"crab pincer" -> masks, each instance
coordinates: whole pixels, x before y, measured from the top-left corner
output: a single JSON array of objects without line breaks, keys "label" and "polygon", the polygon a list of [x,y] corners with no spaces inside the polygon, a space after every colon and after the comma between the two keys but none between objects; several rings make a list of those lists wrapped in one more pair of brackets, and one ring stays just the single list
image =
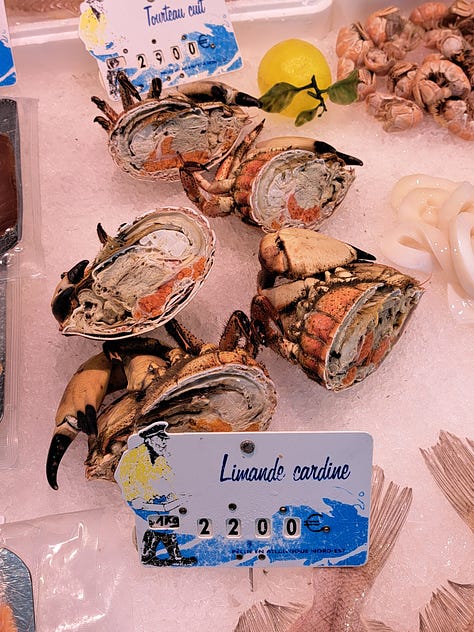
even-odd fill
[{"label": "crab pincer", "polygon": [[104,353],[99,353],[89,359],[79,367],[67,385],[59,404],[55,418],[55,429],[48,453],[46,469],[48,482],[53,489],[57,489],[57,473],[60,462],[70,444],[81,430],[89,435],[97,433],[97,413],[108,390],[112,368],[112,363]]}]

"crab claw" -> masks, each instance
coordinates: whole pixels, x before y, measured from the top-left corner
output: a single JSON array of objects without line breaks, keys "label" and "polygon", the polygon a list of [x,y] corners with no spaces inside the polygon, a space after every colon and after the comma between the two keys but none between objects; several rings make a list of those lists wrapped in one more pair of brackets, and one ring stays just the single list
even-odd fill
[{"label": "crab claw", "polygon": [[75,286],[84,276],[84,272],[89,262],[88,260],[83,260],[75,264],[68,272],[61,274],[61,280],[55,290],[51,303],[51,307],[53,315],[59,323],[63,322],[71,312],[73,308],[73,298],[75,294]]},{"label": "crab claw", "polygon": [[314,146],[315,152],[319,154],[329,153],[334,154],[342,160],[343,160],[346,165],[353,165],[362,166],[363,162],[359,159],[350,155],[344,153],[337,150],[331,145],[323,141],[315,141]]},{"label": "crab claw", "polygon": [[261,100],[241,91],[238,91],[223,84],[216,84],[211,89],[212,96],[217,100],[230,105],[234,104],[247,107],[254,107],[261,108],[262,104]]},{"label": "crab claw", "polygon": [[[352,246],[329,236],[306,229],[294,228],[286,228],[262,237],[259,248],[259,259],[262,266],[267,272],[275,274],[282,274],[294,279],[307,277],[357,260],[359,254],[363,251],[358,251]],[[366,257],[371,257],[365,253]]]},{"label": "crab claw", "polygon": [[99,353],[82,364],[67,385],[59,405],[55,419],[56,427],[51,442],[48,454],[46,468],[47,481],[53,489],[58,489],[57,480],[57,473],[61,460],[69,446],[80,431],[84,432],[89,435],[97,433],[96,414],[108,390],[112,368],[112,363],[104,353]]},{"label": "crab claw", "polygon": [[47,457],[46,472],[48,482],[52,489],[58,490],[57,475],[58,468],[63,456],[73,439],[68,436],[60,434],[55,434],[51,442]]},{"label": "crab claw", "polygon": [[211,99],[229,105],[236,105],[250,107],[256,107],[261,108],[262,104],[260,100],[246,93],[237,90],[229,85],[219,82],[208,81],[204,80],[179,87],[179,92],[190,98],[196,103],[207,102]]}]

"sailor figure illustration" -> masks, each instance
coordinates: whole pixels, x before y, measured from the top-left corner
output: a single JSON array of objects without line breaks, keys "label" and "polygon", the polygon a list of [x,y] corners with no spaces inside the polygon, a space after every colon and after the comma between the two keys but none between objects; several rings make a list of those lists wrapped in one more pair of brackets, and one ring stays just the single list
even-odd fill
[{"label": "sailor figure illustration", "polygon": [[[163,422],[158,422],[137,433],[144,441],[130,449],[123,455],[118,468],[118,476],[120,480],[124,497],[135,513],[147,521],[149,526],[143,535],[141,560],[144,564],[160,566],[179,565],[193,565],[197,563],[196,557],[184,557],[180,551],[176,534],[171,527],[176,526],[179,521],[178,516],[169,514],[179,508],[181,501],[172,488],[173,471],[168,462],[169,453],[167,449],[168,436],[165,431],[167,424]],[[166,550],[169,557],[163,559],[157,556],[157,549],[161,543]],[[168,517],[164,522],[163,516]]]}]

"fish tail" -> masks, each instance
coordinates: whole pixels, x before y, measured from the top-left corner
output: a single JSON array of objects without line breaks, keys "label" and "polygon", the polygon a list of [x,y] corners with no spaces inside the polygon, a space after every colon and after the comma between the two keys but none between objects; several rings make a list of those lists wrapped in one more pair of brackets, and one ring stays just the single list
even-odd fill
[{"label": "fish tail", "polygon": [[18,632],[18,630],[13,612],[11,608],[8,604],[4,603],[0,603],[0,632]]},{"label": "fish tail", "polygon": [[370,524],[369,551],[368,561],[364,568],[367,575],[373,581],[384,565],[395,543],[409,511],[412,499],[412,488],[401,488],[391,481],[384,492],[385,477],[383,470],[378,466],[374,466],[372,477],[372,493],[370,517]]},{"label": "fish tail", "polygon": [[[391,481],[384,492],[385,479],[383,470],[379,466],[374,466],[372,476],[372,486],[370,520],[369,554],[368,561],[365,566],[352,570],[352,575],[346,578],[352,578],[357,585],[360,583],[364,586],[363,593],[369,588],[382,568],[392,549],[408,514],[412,498],[412,488],[401,488]],[[290,630],[311,629],[303,626],[311,624],[312,608],[308,611],[308,605],[292,604],[285,606],[280,606],[264,601],[255,605],[241,615],[234,632],[287,632]],[[369,632],[391,632],[389,628],[375,627]],[[357,615],[360,627],[362,623]]]},{"label": "fish tail", "polygon": [[438,443],[429,449],[421,451],[428,468],[439,486],[448,500],[459,515],[474,533],[474,442],[468,439],[464,442],[457,436],[445,431],[440,431]]},{"label": "fish tail", "polygon": [[474,629],[474,584],[458,584],[448,580],[449,588],[442,587],[434,592],[430,601],[426,607],[423,614],[420,614],[420,632],[460,632],[472,632]]},{"label": "fish tail", "polygon": [[240,616],[234,632],[287,632],[289,626],[296,621],[306,606],[299,604],[291,603],[287,605],[277,605],[265,600],[256,604],[246,611]]}]

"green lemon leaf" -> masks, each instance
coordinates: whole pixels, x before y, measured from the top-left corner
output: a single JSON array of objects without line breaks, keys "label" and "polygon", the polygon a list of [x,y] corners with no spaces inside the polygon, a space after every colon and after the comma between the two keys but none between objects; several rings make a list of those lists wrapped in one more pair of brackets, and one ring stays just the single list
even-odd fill
[{"label": "green lemon leaf", "polygon": [[289,105],[300,89],[286,82],[279,82],[272,86],[260,99],[262,103],[261,107],[264,111],[272,113],[279,113]]},{"label": "green lemon leaf", "polygon": [[358,70],[354,69],[347,77],[330,85],[327,89],[327,93],[332,102],[343,105],[347,105],[353,102],[357,99],[357,88],[359,81]]},{"label": "green lemon leaf", "polygon": [[311,121],[316,117],[319,108],[315,108],[311,110],[306,110],[299,113],[295,120],[295,126],[301,126]]}]

